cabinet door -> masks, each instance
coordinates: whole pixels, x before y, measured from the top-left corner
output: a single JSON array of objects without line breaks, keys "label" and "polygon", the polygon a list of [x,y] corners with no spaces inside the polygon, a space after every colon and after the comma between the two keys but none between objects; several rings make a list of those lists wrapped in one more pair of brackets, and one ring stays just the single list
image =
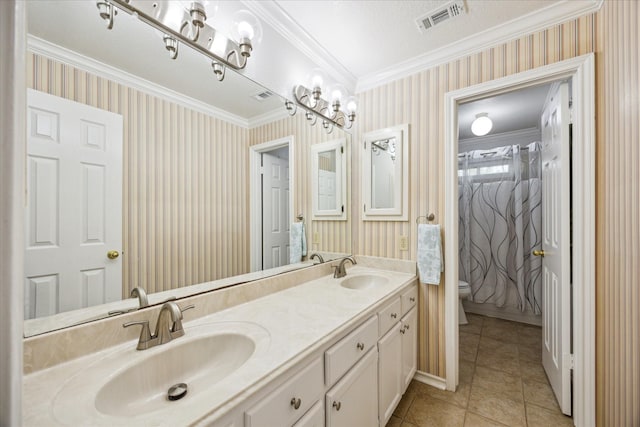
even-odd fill
[{"label": "cabinet door", "polygon": [[379,418],[381,427],[386,425],[402,396],[401,384],[402,378],[402,362],[401,358],[402,340],[403,335],[400,322],[396,322],[389,332],[378,342],[378,372],[379,386],[378,390],[379,406]]},{"label": "cabinet door", "polygon": [[324,408],[321,399],[292,427],[325,427],[324,416]]},{"label": "cabinet door", "polygon": [[378,403],[377,396],[378,385],[377,376],[377,363],[378,353],[374,348],[354,366],[326,395],[326,427],[352,427],[356,426],[369,427],[378,426]]},{"label": "cabinet door", "polygon": [[402,341],[402,393],[405,392],[415,373],[417,368],[417,309],[414,307],[408,314],[403,317],[401,321]]}]

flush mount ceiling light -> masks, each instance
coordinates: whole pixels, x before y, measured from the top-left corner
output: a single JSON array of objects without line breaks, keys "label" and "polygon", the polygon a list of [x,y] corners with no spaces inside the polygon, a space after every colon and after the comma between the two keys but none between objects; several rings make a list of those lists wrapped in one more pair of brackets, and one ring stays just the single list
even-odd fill
[{"label": "flush mount ceiling light", "polygon": [[324,82],[324,76],[321,70],[315,69],[310,78],[310,89],[302,85],[293,86],[293,94],[296,104],[290,101],[285,101],[285,106],[290,115],[295,115],[298,106],[306,110],[305,114],[307,119],[312,125],[316,123],[318,117],[322,118],[322,124],[327,133],[331,133],[335,125],[342,129],[350,129],[355,119],[357,106],[356,97],[348,95],[346,88],[339,84],[329,87],[326,91],[329,97],[328,101],[322,98]]},{"label": "flush mount ceiling light", "polygon": [[98,0],[96,4],[101,18],[107,21],[107,28],[111,29],[118,9],[135,16],[158,31],[171,58],[176,60],[178,53],[178,44],[183,43],[211,60],[214,74],[220,82],[224,79],[226,66],[239,71],[245,67],[254,47],[261,41],[262,33],[261,22],[247,10],[239,10],[232,15],[233,27],[232,37],[227,37],[206,23],[217,9],[217,2],[205,0],[191,1],[108,0]]},{"label": "flush mount ceiling light", "polygon": [[491,131],[493,125],[492,120],[488,117],[488,113],[480,113],[476,115],[476,119],[472,122],[471,129],[472,133],[477,136],[483,136],[487,134]]}]

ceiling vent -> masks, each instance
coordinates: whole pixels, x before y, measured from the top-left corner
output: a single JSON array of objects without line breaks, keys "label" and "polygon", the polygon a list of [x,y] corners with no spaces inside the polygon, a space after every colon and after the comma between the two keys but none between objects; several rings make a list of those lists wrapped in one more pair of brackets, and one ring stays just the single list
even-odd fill
[{"label": "ceiling vent", "polygon": [[463,1],[453,1],[423,15],[416,20],[417,25],[421,32],[424,32],[441,23],[461,15],[465,13],[465,9]]},{"label": "ceiling vent", "polygon": [[265,90],[266,91],[262,91],[251,96],[253,98],[258,101],[263,101],[273,96],[273,94],[271,91]]}]

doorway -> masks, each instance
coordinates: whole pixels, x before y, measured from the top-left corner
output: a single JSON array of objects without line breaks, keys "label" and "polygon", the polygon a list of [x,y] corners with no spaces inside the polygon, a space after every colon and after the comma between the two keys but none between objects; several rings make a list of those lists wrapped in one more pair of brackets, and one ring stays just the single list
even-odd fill
[{"label": "doorway", "polygon": [[[573,231],[572,282],[581,284],[575,290],[570,302],[573,307],[572,317],[574,328],[569,339],[573,341],[573,353],[560,354],[560,363],[571,367],[573,378],[573,400],[574,424],[579,425],[595,425],[595,346],[594,299],[595,295],[594,264],[595,207],[594,128],[594,86],[593,55],[583,56],[449,93],[445,97],[446,144],[445,159],[446,164],[445,205],[446,218],[458,218],[458,109],[463,103],[560,80],[572,80],[573,85],[570,92],[574,102],[573,115],[573,130],[574,144],[570,175],[575,188],[571,197],[565,193],[560,196],[572,201],[573,209],[571,215]],[[447,361],[454,362],[446,364],[446,386],[448,390],[455,390],[459,375],[458,296],[459,258],[458,220],[445,223],[445,277],[447,289],[445,293],[445,356]]]},{"label": "doorway", "polygon": [[252,272],[281,266],[289,263],[289,228],[292,221],[291,216],[293,204],[293,162],[289,162],[293,157],[293,136],[283,138],[255,145],[250,148],[250,169],[251,181],[250,185],[251,257],[250,267]]}]

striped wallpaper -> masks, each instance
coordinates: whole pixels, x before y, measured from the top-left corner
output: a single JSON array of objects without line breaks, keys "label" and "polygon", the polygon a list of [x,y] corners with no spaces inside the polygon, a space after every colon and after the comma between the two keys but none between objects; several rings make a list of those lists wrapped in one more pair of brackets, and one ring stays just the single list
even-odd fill
[{"label": "striped wallpaper", "polygon": [[[357,217],[354,224],[354,252],[358,254],[416,260],[416,217],[435,213],[436,222],[444,225],[448,219],[442,217],[444,210],[444,93],[591,52],[595,49],[595,18],[590,15],[491,48],[364,92],[359,95],[360,111],[356,141],[361,141],[364,133],[389,126],[409,123],[410,182],[409,187],[409,220],[405,222],[361,221],[360,210],[353,209]],[[419,346],[419,370],[441,377],[445,377],[444,342],[444,287],[421,285],[420,300],[420,324],[423,329]],[[359,177],[361,150],[353,149],[353,176]],[[409,236],[409,251],[401,251],[397,242],[400,235]],[[358,182],[354,187],[353,206],[363,205]]]},{"label": "striped wallpaper", "polygon": [[150,293],[249,272],[248,199],[248,130],[144,93],[40,56],[27,54],[27,85],[31,88],[123,115],[124,122],[123,183],[123,295],[127,296],[133,287],[142,286]]},{"label": "striped wallpaper", "polygon": [[[295,146],[293,163],[295,163],[294,214],[302,213],[305,218],[307,230],[308,246],[311,250],[319,250],[331,252],[350,253],[352,248],[351,239],[351,226],[353,215],[353,206],[347,206],[348,212],[348,221],[311,221],[312,213],[311,184],[311,152],[310,148],[312,144],[326,142],[344,138],[350,141],[351,136],[338,129],[334,129],[331,134],[327,134],[319,122],[312,127],[308,124],[303,112],[299,110],[295,116],[282,119],[250,130],[249,135],[250,146],[282,138],[291,135],[295,135]],[[318,245],[312,242],[314,233],[318,233]],[[350,187],[350,178],[348,170],[347,175],[347,188]],[[350,156],[350,143],[347,143],[347,156]]]},{"label": "striped wallpaper", "polygon": [[640,426],[640,183],[640,30],[640,4],[636,1],[613,1],[607,0],[596,16],[597,43],[596,52],[597,177],[596,282],[596,363],[597,422],[599,426]]}]

